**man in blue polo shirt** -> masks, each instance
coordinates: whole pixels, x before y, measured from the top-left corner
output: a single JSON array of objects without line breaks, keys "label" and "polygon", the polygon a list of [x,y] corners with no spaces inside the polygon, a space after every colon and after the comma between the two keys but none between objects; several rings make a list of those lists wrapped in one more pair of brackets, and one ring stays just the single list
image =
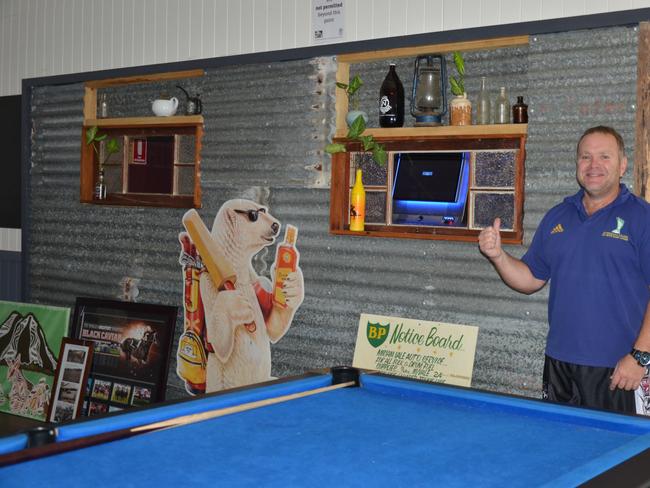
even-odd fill
[{"label": "man in blue polo shirt", "polygon": [[635,390],[639,389],[650,361],[650,204],[632,194],[620,180],[627,167],[623,139],[613,128],[598,126],[587,130],[578,141],[576,175],[581,190],[550,210],[541,221],[529,249],[520,261],[501,249],[500,218],[482,231],[479,237],[479,248],[493,265],[503,281],[514,290],[528,294],[538,291],[550,280],[550,292],[548,310],[549,329],[544,368],[544,397],[552,401],[634,413],[644,413],[642,402],[635,399]]}]

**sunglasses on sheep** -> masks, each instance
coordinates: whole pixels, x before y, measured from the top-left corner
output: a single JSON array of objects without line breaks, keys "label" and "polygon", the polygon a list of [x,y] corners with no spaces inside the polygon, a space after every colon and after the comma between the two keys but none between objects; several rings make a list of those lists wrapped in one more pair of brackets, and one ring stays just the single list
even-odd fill
[{"label": "sunglasses on sheep", "polygon": [[266,213],[266,209],[262,208],[254,210],[253,209],[249,210],[246,210],[234,209],[234,212],[241,214],[246,215],[250,222],[254,222],[258,221],[259,213]]}]

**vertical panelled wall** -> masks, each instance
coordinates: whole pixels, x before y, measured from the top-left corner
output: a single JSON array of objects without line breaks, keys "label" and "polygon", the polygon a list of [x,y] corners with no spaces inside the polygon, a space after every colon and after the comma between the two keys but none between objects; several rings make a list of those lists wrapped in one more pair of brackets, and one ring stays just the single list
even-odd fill
[{"label": "vertical panelled wall", "polygon": [[[313,45],[311,0],[2,0],[0,7],[0,96],[20,94],[22,79],[81,72],[307,47]],[[344,0],[344,41],[348,42],[552,19],[621,11],[650,7],[650,0],[599,0],[593,1],[549,0]]]},{"label": "vertical panelled wall", "polygon": [[[546,324],[546,290],[532,296],[518,295],[503,285],[472,243],[334,236],[328,234],[329,191],[327,183],[330,162],[321,150],[333,131],[335,59],[321,59],[228,67],[210,71],[192,87],[202,91],[206,132],[202,156],[203,219],[210,223],[223,201],[242,196],[264,203],[281,222],[297,224],[301,266],[305,275],[306,297],[287,335],[273,347],[273,375],[284,376],[313,368],[351,363],[359,313],[367,312],[479,326],[480,330],[473,385],[477,387],[532,396],[539,395]],[[121,283],[128,277],[136,280],[140,293],[137,301],[182,305],[182,289],[178,237],[183,210],[79,205],[79,152],[83,86],[38,87],[32,98],[33,135],[29,243],[26,251],[32,301],[72,307],[76,295],[121,297]],[[467,54],[467,72],[470,96],[476,96],[476,76],[487,75],[494,90],[502,84],[529,100],[531,116],[526,167],[525,245],[508,248],[515,255],[522,255],[544,211],[576,188],[573,172],[574,144],[582,130],[597,123],[611,123],[622,131],[629,146],[633,146],[637,32],[632,28],[615,28],[540,36],[531,40],[529,48]],[[365,74],[367,103],[374,106],[371,94],[378,92],[385,66],[378,65],[375,73]],[[275,250],[270,248],[257,256],[253,264],[260,274],[268,274]],[[169,396],[185,394],[171,366]],[[146,96],[135,86],[122,102]],[[401,79],[410,85],[410,73],[405,62]]]}]

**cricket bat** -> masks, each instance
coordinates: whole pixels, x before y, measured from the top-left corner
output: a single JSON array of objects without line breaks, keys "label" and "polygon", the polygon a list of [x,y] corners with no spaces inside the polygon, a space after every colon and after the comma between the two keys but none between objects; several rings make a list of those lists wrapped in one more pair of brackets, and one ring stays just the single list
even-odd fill
[{"label": "cricket bat", "polygon": [[233,286],[236,282],[236,275],[229,262],[218,247],[214,242],[208,229],[195,209],[191,209],[183,215],[182,222],[196,248],[214,283],[218,289],[226,286],[226,282],[230,282]]}]

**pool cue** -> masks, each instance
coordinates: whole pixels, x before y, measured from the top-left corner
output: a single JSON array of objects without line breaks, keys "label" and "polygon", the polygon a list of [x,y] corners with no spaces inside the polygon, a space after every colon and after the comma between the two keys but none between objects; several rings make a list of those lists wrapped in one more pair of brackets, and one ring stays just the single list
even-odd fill
[{"label": "pool cue", "polygon": [[74,450],[122,439],[149,432],[177,427],[213,418],[224,416],[309,396],[356,385],[356,381],[351,381],[306,391],[248,403],[236,406],[213,410],[201,413],[183,416],[176,418],[135,427],[118,430],[66,441],[52,443],[36,447],[32,447],[6,454],[0,456],[0,466],[4,466]]},{"label": "pool cue", "polygon": [[136,427],[132,429],[135,432],[144,432],[188,425],[202,421],[242,412],[306,397],[339,389],[356,385],[355,381],[350,381],[329,386],[262,400],[252,402],[240,405],[218,409],[200,413],[187,415],[159,422]]}]

